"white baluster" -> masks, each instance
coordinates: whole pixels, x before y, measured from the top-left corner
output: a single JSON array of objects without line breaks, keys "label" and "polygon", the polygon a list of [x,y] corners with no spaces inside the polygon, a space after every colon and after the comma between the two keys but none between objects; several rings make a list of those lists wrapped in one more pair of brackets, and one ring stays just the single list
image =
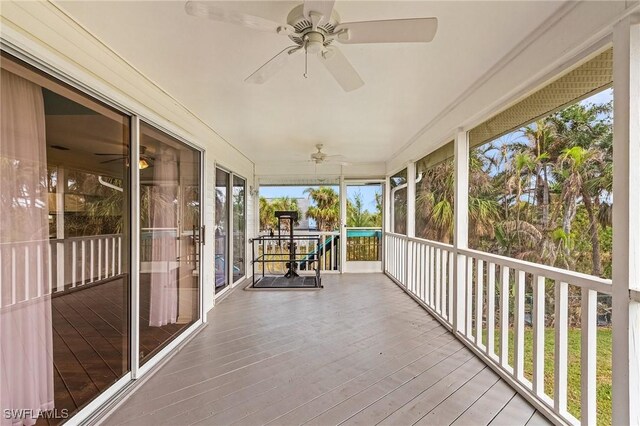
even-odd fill
[{"label": "white baluster", "polygon": [[118,239],[118,275],[121,275],[122,273],[122,237],[119,236]]},{"label": "white baluster", "polygon": [[30,268],[29,255],[30,255],[29,250],[29,244],[27,243],[24,247],[24,287],[25,291],[24,298],[26,301],[30,299],[30,288],[31,286],[29,272]]},{"label": "white baluster", "polygon": [[473,300],[473,258],[468,255],[466,265],[466,279],[465,286],[467,294],[466,297],[466,328],[465,333],[468,338],[473,338],[472,322],[473,320],[472,312]]},{"label": "white baluster", "polygon": [[11,289],[12,297],[11,295],[12,304],[17,304],[17,293],[16,295],[17,287],[17,275],[16,254],[16,250],[15,246],[12,246],[11,249]]},{"label": "white baluster", "polygon": [[441,306],[440,304],[441,300],[440,296],[441,286],[441,250],[438,248],[436,248],[435,259],[435,279],[434,283],[435,289],[434,301],[435,309],[437,313],[441,313]]},{"label": "white baluster", "polygon": [[508,341],[509,333],[508,335],[509,327],[509,289],[510,285],[509,280],[509,267],[501,265],[500,272],[501,270],[501,279],[500,283],[501,287],[500,294],[500,363],[505,369],[508,365]]},{"label": "white baluster", "polygon": [[545,277],[534,275],[532,283],[533,289],[533,310],[532,314],[533,326],[533,391],[536,395],[540,396],[544,394],[544,368],[545,328]]},{"label": "white baluster", "polygon": [[95,249],[94,245],[95,239],[92,238],[90,241],[90,273],[89,282],[93,282],[95,278],[95,272],[94,268],[95,262]]},{"label": "white baluster", "polygon": [[[36,245],[36,256],[37,290],[37,296],[39,297],[43,296],[43,258],[42,253],[43,247],[41,242]],[[3,263],[0,259],[0,265]]]},{"label": "white baluster", "polygon": [[441,250],[441,275],[440,286],[441,290],[440,299],[440,312],[443,318],[446,316],[447,307],[446,303],[447,291],[447,273],[448,269],[447,264],[447,259],[448,255],[446,250]]},{"label": "white baluster", "polygon": [[514,346],[514,374],[517,380],[522,380],[523,376],[524,358],[524,317],[525,311],[524,307],[525,285],[525,272],[518,270],[516,273],[515,292],[514,290],[515,300],[514,315],[515,323]]},{"label": "white baluster", "polygon": [[450,324],[453,325],[454,311],[453,313],[454,305],[454,252],[448,252],[448,307],[447,318]]},{"label": "white baluster", "polygon": [[495,265],[493,262],[489,262],[487,272],[487,337],[486,352],[491,358],[495,357],[495,297],[495,272],[496,274]]},{"label": "white baluster", "polygon": [[568,349],[568,283],[557,280],[555,282],[555,342],[554,365],[554,407],[556,412],[563,413],[567,410],[567,377],[568,367],[567,363]]},{"label": "white baluster", "polygon": [[98,262],[98,267],[97,265],[98,271],[98,275],[97,279],[100,280],[102,279],[102,239],[98,237],[97,242],[97,246],[98,254],[97,252]]},{"label": "white baluster", "polygon": [[482,341],[483,337],[483,316],[484,288],[484,262],[480,259],[476,259],[476,327],[475,342],[477,346],[482,347],[483,345]]},{"label": "white baluster", "polygon": [[71,242],[72,246],[72,257],[71,262],[72,278],[71,287],[76,287],[76,283],[77,265],[76,241],[74,240]]},{"label": "white baluster", "polygon": [[112,236],[112,242],[111,246],[112,250],[111,263],[111,276],[117,275],[116,274],[115,260],[116,258],[116,238]]},{"label": "white baluster", "polygon": [[82,238],[81,243],[81,285],[84,285],[86,281],[86,252],[85,254],[86,248],[86,240]]},{"label": "white baluster", "polygon": [[596,350],[597,316],[597,292],[586,288],[582,288],[581,301],[581,424],[587,426],[596,424],[596,358],[597,354]]}]

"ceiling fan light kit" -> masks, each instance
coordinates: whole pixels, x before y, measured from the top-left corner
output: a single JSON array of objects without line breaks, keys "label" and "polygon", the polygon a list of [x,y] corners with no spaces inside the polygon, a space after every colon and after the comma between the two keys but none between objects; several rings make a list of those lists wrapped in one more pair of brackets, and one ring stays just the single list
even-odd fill
[{"label": "ceiling fan light kit", "polygon": [[[333,9],[334,0],[306,0],[303,4],[294,7],[290,12],[284,25],[267,19],[220,8],[211,3],[199,1],[188,1],[185,6],[185,11],[190,15],[239,25],[259,31],[275,33],[288,36],[295,44],[284,49],[244,80],[249,83],[262,84],[284,67],[292,55],[300,51],[317,56],[328,71],[345,91],[352,91],[364,85],[364,81],[338,47],[331,44],[335,41],[343,44],[427,42],[432,41],[437,30],[437,18],[417,18],[341,23],[338,13]],[[306,78],[306,57],[304,75]]]}]

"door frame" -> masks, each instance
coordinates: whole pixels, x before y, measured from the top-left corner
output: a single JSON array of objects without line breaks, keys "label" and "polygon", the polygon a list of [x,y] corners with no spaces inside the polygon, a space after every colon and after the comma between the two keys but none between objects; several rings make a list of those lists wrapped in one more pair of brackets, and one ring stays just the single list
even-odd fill
[{"label": "door frame", "polygon": [[386,180],[383,178],[371,178],[367,179],[347,178],[340,178],[340,269],[341,273],[383,273],[383,268],[382,259],[384,251],[384,239],[381,239],[381,261],[351,261],[347,262],[347,198],[347,187],[370,184],[379,184],[381,188],[382,204],[382,223],[379,230],[382,232],[385,218],[385,199],[384,199]]}]

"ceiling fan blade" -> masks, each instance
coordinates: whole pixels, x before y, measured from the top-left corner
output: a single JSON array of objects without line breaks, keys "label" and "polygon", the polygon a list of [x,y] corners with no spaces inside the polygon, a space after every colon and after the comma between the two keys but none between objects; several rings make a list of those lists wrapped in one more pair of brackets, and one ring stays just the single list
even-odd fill
[{"label": "ceiling fan blade", "polygon": [[361,43],[389,43],[412,42],[428,42],[432,41],[436,33],[438,25],[438,18],[413,18],[411,19],[402,19],[343,23],[337,26],[335,32],[342,30],[347,30],[338,36],[337,40],[342,43],[348,44]]},{"label": "ceiling fan blade", "polygon": [[336,46],[330,46],[324,51],[319,53],[318,56],[321,61],[343,89],[347,92],[360,88],[364,83],[357,71],[356,71],[348,60]]},{"label": "ceiling fan blade", "polygon": [[212,2],[192,1],[188,1],[185,5],[185,10],[187,14],[198,17],[203,17],[218,21],[230,23],[250,28],[255,30],[281,34],[291,34],[295,33],[295,29],[291,25],[282,24],[260,17],[250,15],[217,7]]},{"label": "ceiling fan blade", "polygon": [[125,161],[126,159],[126,157],[120,157],[122,158],[117,158],[104,161],[101,161],[100,164],[107,164],[112,162],[121,161]]},{"label": "ceiling fan blade", "polygon": [[262,84],[278,72],[282,68],[286,65],[289,59],[293,54],[301,49],[299,46],[289,46],[280,52],[245,79],[245,82],[258,84]]},{"label": "ceiling fan blade", "polygon": [[123,157],[127,155],[123,154],[120,154],[104,153],[94,153],[94,155],[99,156],[119,156]]},{"label": "ceiling fan blade", "polygon": [[327,22],[330,18],[334,7],[335,0],[305,0],[303,8],[303,15],[311,19],[315,26],[314,31],[320,23],[320,21],[313,21],[311,14],[313,12],[317,15],[323,17],[323,22]]}]

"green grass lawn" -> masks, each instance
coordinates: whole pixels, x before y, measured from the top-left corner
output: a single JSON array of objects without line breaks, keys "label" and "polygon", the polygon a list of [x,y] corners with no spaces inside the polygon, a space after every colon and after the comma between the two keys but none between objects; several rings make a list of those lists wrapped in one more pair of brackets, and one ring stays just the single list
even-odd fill
[{"label": "green grass lawn", "polygon": [[[611,384],[612,340],[611,329],[605,328],[598,328],[597,333],[596,388],[597,396],[597,425],[610,425],[612,412],[611,397]],[[568,329],[568,371],[567,375],[568,389],[567,400],[569,413],[580,419],[581,394],[580,390],[581,370],[580,356],[581,350],[581,334],[580,329]],[[554,379],[554,352],[555,342],[554,329],[546,329],[545,334],[545,393],[553,399]],[[525,330],[525,338],[524,373],[527,380],[532,380],[533,366],[533,329],[528,326]],[[513,330],[509,330],[509,363],[513,366]],[[495,334],[496,338],[495,352],[500,354],[500,345],[499,340],[500,330],[496,329]],[[486,344],[486,333],[482,342]]]}]

